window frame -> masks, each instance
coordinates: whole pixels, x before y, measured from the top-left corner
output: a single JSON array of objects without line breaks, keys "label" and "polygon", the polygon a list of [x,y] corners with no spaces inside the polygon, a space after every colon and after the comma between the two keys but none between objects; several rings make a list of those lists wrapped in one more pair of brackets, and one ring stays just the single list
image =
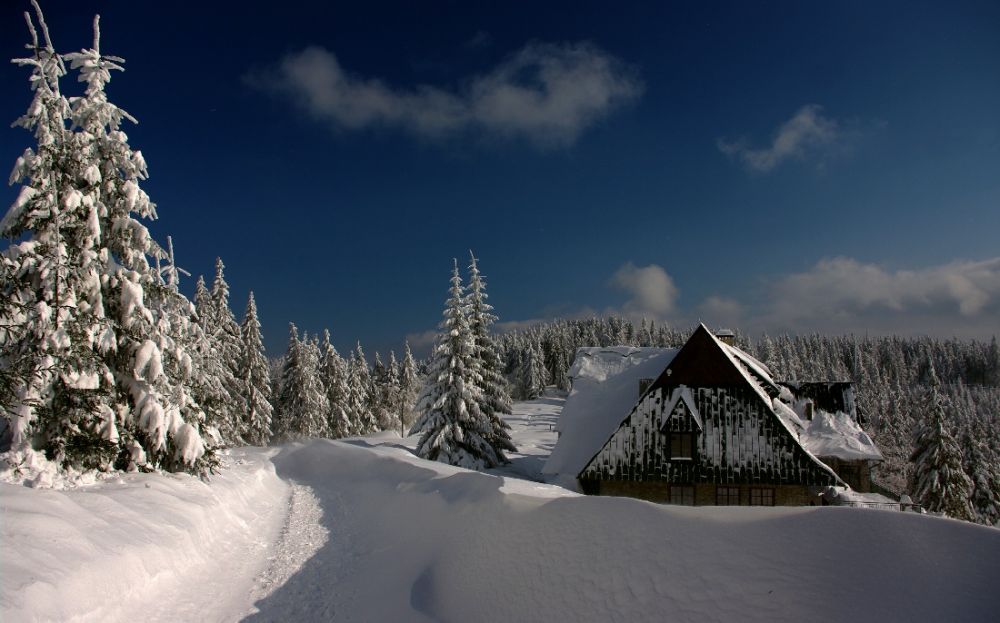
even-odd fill
[{"label": "window frame", "polygon": [[[672,505],[691,506],[695,506],[695,488],[693,484],[683,485],[685,484],[676,485],[672,484],[668,486],[667,502]],[[675,491],[677,494],[677,498],[681,501],[675,501]]]},{"label": "window frame", "polygon": [[[775,506],[775,489],[772,487],[750,487],[750,506]],[[765,503],[765,498],[770,497],[770,503]],[[758,499],[755,503],[755,493]]]},{"label": "window frame", "polygon": [[[716,487],[716,506],[737,506],[741,505],[741,492],[739,486],[734,486],[722,485]],[[735,504],[733,501],[735,498]]]},{"label": "window frame", "polygon": [[[670,455],[670,461],[693,461],[695,458],[695,450],[696,446],[695,439],[696,433],[689,431],[672,431],[669,433]],[[674,448],[675,439],[677,439],[681,446],[677,455]],[[688,439],[688,443],[686,448],[684,446],[684,439]],[[681,454],[686,450],[688,455]]]}]

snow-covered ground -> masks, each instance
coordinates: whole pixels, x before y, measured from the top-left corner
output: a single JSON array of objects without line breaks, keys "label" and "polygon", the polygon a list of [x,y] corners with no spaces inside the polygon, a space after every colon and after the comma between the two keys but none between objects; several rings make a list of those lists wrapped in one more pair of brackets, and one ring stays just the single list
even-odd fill
[{"label": "snow-covered ground", "polygon": [[71,490],[43,490],[0,484],[0,618],[4,621],[300,621],[681,621],[906,620],[993,621],[1000,610],[1000,530],[908,513],[846,508],[681,508],[628,499],[587,497],[512,475],[536,477],[556,438],[550,427],[558,416],[560,396],[519,404],[511,422],[520,452],[505,469],[485,475],[416,459],[408,450],[416,440],[390,435],[336,442],[322,441],[232,452],[227,470],[207,484],[187,476],[130,475]]}]

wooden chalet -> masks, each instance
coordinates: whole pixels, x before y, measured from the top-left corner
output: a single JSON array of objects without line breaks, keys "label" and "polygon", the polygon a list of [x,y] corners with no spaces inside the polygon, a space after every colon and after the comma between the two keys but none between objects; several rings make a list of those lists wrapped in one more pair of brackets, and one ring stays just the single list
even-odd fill
[{"label": "wooden chalet", "polygon": [[[820,495],[832,487],[870,492],[870,467],[882,457],[869,437],[859,428],[850,384],[779,384],[764,365],[734,346],[724,343],[702,324],[679,351],[660,349],[583,349],[581,366],[589,365],[587,358],[621,358],[600,374],[605,378],[582,379],[579,393],[576,378],[560,423],[560,438],[544,471],[555,480],[572,473],[582,491],[589,494],[630,496],[658,502],[692,505],[804,505],[821,503]],[[618,392],[617,402],[601,395]],[[638,364],[631,365],[623,358],[637,358]]]}]

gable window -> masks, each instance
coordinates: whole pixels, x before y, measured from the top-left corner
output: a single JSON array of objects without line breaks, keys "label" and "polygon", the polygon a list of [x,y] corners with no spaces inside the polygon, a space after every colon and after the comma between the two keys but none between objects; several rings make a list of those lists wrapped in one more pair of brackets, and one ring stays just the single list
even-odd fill
[{"label": "gable window", "polygon": [[690,485],[671,485],[669,488],[669,500],[670,504],[693,506],[694,504],[694,486]]},{"label": "gable window", "polygon": [[670,432],[670,447],[671,449],[670,456],[672,460],[680,459],[685,460],[693,459],[694,455],[694,434],[690,432]]},{"label": "gable window", "polygon": [[716,492],[716,504],[721,506],[726,505],[740,505],[740,491],[739,487],[718,486]]},{"label": "gable window", "polygon": [[774,506],[774,488],[766,488],[752,487],[750,491],[750,506]]}]

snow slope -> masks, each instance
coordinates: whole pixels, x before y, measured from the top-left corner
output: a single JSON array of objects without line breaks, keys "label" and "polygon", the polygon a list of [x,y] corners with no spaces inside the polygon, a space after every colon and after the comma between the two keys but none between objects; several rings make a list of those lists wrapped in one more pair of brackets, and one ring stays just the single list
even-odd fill
[{"label": "snow slope", "polygon": [[[0,618],[6,623],[34,620],[118,621],[140,619],[218,621],[326,621],[331,619],[381,621],[867,621],[908,620],[992,621],[1000,607],[995,578],[1000,577],[1000,530],[908,513],[848,508],[670,507],[622,498],[580,496],[554,486],[493,474],[482,474],[416,459],[398,437],[386,435],[371,439],[314,442],[233,453],[234,465],[208,485],[191,478],[135,475],[75,490],[47,491],[1,485],[3,563],[0,572]],[[544,444],[545,434],[522,432]],[[549,408],[535,401],[539,414]]]}]

